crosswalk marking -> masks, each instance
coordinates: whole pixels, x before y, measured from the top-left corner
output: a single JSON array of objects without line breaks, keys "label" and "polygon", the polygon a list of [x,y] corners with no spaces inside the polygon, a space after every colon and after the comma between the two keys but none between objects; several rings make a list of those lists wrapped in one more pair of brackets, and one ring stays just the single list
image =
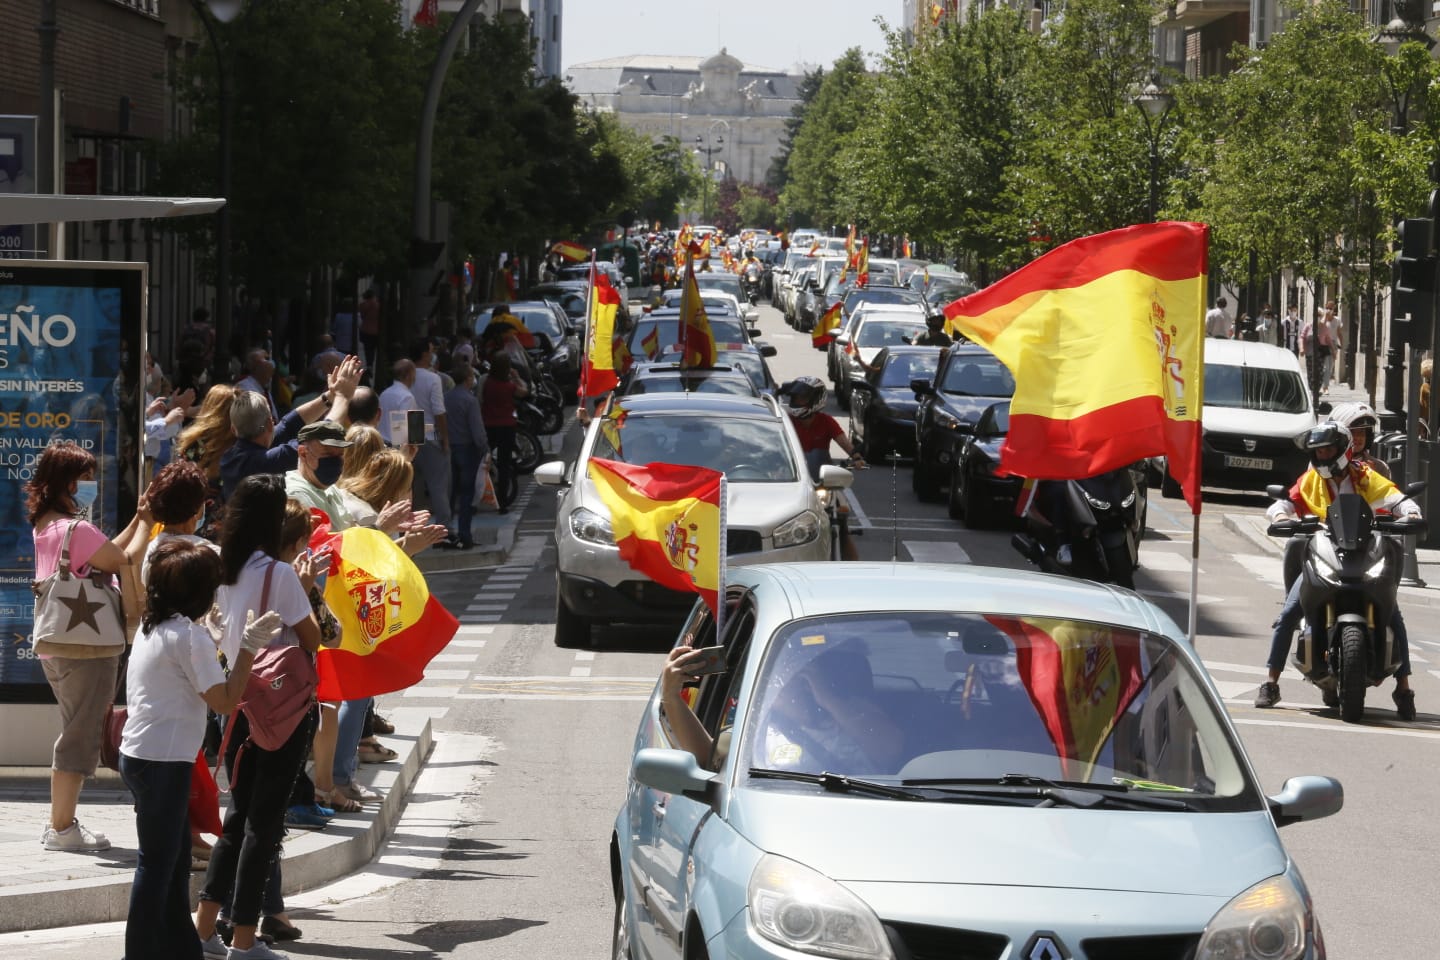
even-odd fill
[{"label": "crosswalk marking", "polygon": [[468,678],[470,673],[469,669],[429,669],[428,666],[424,673],[425,679],[444,680],[464,680]]},{"label": "crosswalk marking", "polygon": [[906,540],[902,543],[914,562],[941,563],[966,564],[971,562],[969,555],[958,543],[951,541],[928,541]]},{"label": "crosswalk marking", "polygon": [[466,654],[439,654],[434,656],[431,661],[433,663],[472,663],[478,659],[478,654],[470,653]]},{"label": "crosswalk marking", "polygon": [[458,629],[458,635],[488,635],[493,634],[495,627],[491,625],[461,624]]},{"label": "crosswalk marking", "polygon": [[507,604],[471,604],[466,607],[466,613],[477,613],[502,612],[509,608]]}]

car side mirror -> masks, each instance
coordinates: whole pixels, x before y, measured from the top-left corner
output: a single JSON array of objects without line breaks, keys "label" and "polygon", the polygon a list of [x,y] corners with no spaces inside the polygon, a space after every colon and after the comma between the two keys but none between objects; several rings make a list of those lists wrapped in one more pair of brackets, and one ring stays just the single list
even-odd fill
[{"label": "car side mirror", "polygon": [[1421,493],[1426,489],[1427,481],[1419,480],[1407,484],[1404,488],[1404,492],[1407,497],[1413,497]]},{"label": "car side mirror", "polygon": [[1266,798],[1277,827],[1281,827],[1298,822],[1316,820],[1333,815],[1341,810],[1344,801],[1343,788],[1339,781],[1329,777],[1317,776],[1290,777],[1284,784],[1280,793]]},{"label": "car side mirror", "polygon": [[769,344],[758,344],[759,351],[762,357],[772,357],[777,356],[778,352],[777,348]]},{"label": "car side mirror", "polygon": [[909,386],[911,390],[918,396],[931,395],[935,393],[934,387],[931,381],[921,378],[911,379]]},{"label": "car side mirror", "polygon": [[566,465],[564,461],[548,461],[537,466],[533,475],[536,482],[541,485],[560,487],[568,486],[565,479]]},{"label": "car side mirror", "polygon": [[848,386],[853,390],[870,391],[872,387],[871,383],[863,377],[857,376],[852,376],[849,380]]},{"label": "car side mirror", "polygon": [[848,489],[853,485],[854,476],[850,470],[831,464],[821,465],[819,476],[820,484],[822,488],[833,490]]},{"label": "car side mirror", "polygon": [[1266,493],[1272,500],[1281,500],[1288,499],[1287,489],[1283,485],[1277,484],[1272,484],[1265,486]]},{"label": "car side mirror", "polygon": [[683,795],[702,802],[708,802],[711,789],[718,775],[703,769],[693,754],[687,750],[677,749],[646,748],[637,752],[632,764],[632,775],[637,782],[664,793]]}]

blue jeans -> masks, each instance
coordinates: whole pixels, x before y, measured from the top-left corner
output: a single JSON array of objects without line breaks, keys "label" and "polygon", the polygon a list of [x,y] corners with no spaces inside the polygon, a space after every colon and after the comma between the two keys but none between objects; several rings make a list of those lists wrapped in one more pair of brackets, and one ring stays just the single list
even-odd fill
[{"label": "blue jeans", "polygon": [[[1283,671],[1286,659],[1289,653],[1294,633],[1303,617],[1300,600],[1303,577],[1298,577],[1291,587],[1276,623],[1269,656],[1265,665],[1272,670]],[[1397,679],[1411,674],[1407,629],[1397,603],[1390,621],[1390,630],[1400,653],[1400,665],[1395,674]]]},{"label": "blue jeans", "polygon": [[354,780],[358,764],[358,746],[362,738],[365,718],[374,698],[366,698],[343,701],[339,709],[337,741],[332,769],[333,783],[337,786],[348,784]]},{"label": "blue jeans", "polygon": [[120,754],[120,773],[134,798],[138,841],[137,867],[131,889],[125,934],[125,953],[128,960],[163,957],[197,960],[202,957],[201,942],[191,919],[189,898],[191,839],[187,812],[193,761],[148,761]]},{"label": "blue jeans", "polygon": [[453,506],[457,522],[456,531],[458,539],[463,543],[473,543],[472,521],[474,510],[475,483],[482,456],[482,448],[473,444],[453,444],[451,450],[451,486]]}]

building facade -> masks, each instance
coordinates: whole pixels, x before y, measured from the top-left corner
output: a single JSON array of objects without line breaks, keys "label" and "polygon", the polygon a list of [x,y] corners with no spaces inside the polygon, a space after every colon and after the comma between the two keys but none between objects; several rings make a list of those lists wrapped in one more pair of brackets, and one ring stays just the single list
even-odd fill
[{"label": "building facade", "polygon": [[657,140],[673,136],[686,148],[696,151],[702,167],[715,179],[730,178],[749,183],[763,183],[772,160],[779,154],[785,121],[799,102],[798,91],[802,77],[771,68],[746,64],[723,49],[709,58],[651,55],[629,56],[573,65],[567,72],[566,83],[588,109],[614,113],[622,125]]}]

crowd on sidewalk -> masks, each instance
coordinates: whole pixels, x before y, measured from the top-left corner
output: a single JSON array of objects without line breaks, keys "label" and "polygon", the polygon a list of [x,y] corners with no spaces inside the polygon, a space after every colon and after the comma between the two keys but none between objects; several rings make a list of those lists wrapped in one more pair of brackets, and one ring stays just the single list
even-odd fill
[{"label": "crowd on sidewalk", "polygon": [[1218,298],[1205,316],[1205,334],[1209,338],[1235,339],[1266,343],[1286,348],[1306,362],[1313,352],[1320,395],[1330,391],[1332,382],[1344,379],[1344,325],[1337,312],[1336,301],[1330,298],[1314,317],[1302,318],[1298,305],[1290,304],[1283,316],[1277,315],[1270,303],[1265,303],[1256,317],[1242,312],[1237,316],[1230,311],[1228,300],[1223,296]]},{"label": "crowd on sidewalk", "polygon": [[[359,763],[389,763],[397,754],[375,737],[394,730],[367,699],[315,702],[315,659],[320,648],[340,645],[344,628],[323,599],[329,555],[310,550],[315,525],[374,528],[411,556],[431,547],[470,548],[472,515],[492,470],[503,473],[513,447],[514,401],[525,385],[511,370],[504,337],[491,335],[480,349],[467,337],[451,348],[421,337],[393,367],[390,387],[378,393],[360,357],[342,354],[326,338],[297,390],[282,387],[266,347],[249,350],[238,382],[209,384],[200,376],[178,390],[147,355],[144,493],[128,526],[112,538],[87,520],[98,491],[95,456],[75,443],[57,442],[44,450],[26,487],[28,517],[34,528],[36,581],[47,589],[36,603],[35,650],[56,700],[62,730],[53,750],[49,818],[40,835],[44,849],[90,855],[110,848],[109,839],[80,822],[81,790],[107,751],[134,799],[139,850],[126,931],[127,958],[274,959],[273,942],[298,937],[281,897],[281,842],[286,828],[323,829],[330,820],[383,798],[356,779]],[[208,357],[214,340],[202,319],[186,330],[187,355]],[[189,875],[205,870],[198,907],[191,913]],[[220,817],[217,780],[228,785],[228,811]]]}]

